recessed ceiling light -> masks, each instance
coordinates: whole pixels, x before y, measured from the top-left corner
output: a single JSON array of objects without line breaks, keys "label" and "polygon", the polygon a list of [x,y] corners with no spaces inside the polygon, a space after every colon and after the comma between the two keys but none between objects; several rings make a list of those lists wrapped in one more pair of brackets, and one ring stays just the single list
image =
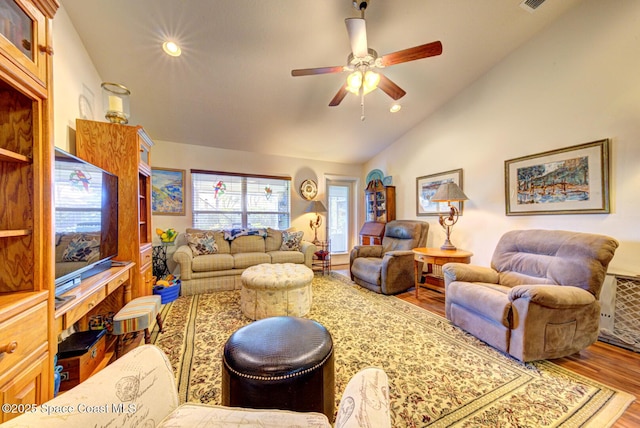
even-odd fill
[{"label": "recessed ceiling light", "polygon": [[177,57],[181,55],[181,50],[179,46],[174,42],[170,41],[165,41],[162,46],[164,51],[164,52],[171,56]]},{"label": "recessed ceiling light", "polygon": [[390,112],[394,113],[400,111],[402,107],[401,106],[400,104],[395,104],[391,106],[390,111]]}]

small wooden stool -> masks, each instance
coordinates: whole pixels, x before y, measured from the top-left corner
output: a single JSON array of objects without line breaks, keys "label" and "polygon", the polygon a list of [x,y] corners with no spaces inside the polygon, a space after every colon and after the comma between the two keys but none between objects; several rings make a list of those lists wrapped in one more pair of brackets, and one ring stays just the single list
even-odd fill
[{"label": "small wooden stool", "polygon": [[145,344],[150,344],[150,336],[149,327],[155,318],[159,328],[159,332],[163,332],[163,326],[160,313],[161,305],[161,296],[157,295],[152,295],[134,299],[125,305],[113,318],[113,329],[112,334],[117,336],[116,347],[116,360],[121,355],[123,346],[122,339],[125,334],[144,330],[145,334]]}]

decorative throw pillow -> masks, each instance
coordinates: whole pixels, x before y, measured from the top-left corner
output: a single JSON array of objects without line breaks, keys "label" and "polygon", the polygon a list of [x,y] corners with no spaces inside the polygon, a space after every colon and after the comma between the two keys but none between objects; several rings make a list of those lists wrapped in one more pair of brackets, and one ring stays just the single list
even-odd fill
[{"label": "decorative throw pillow", "polygon": [[302,239],[304,235],[304,231],[292,232],[282,231],[282,244],[280,250],[285,251],[300,251]]},{"label": "decorative throw pillow", "polygon": [[67,262],[89,261],[91,259],[98,258],[100,251],[100,242],[96,235],[82,234],[76,234],[71,239],[62,256],[62,261]]},{"label": "decorative throw pillow", "polygon": [[187,242],[192,251],[194,256],[210,254],[214,254],[218,252],[218,247],[215,241],[213,231],[205,231],[207,232],[193,233],[186,233]]}]

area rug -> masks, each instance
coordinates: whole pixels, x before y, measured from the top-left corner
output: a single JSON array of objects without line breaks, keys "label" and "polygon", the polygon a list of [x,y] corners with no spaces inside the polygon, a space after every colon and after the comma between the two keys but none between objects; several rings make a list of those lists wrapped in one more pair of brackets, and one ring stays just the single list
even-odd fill
[{"label": "area rug", "polygon": [[[391,417],[394,427],[489,427],[610,427],[634,399],[631,395],[616,390],[545,361],[523,364],[499,352],[449,323],[446,319],[394,297],[380,295],[356,286],[345,278],[334,274],[333,278],[316,276],[313,282],[313,305],[308,317],[321,323],[331,332],[334,343],[336,375],[336,409],[347,382],[360,369],[370,366],[382,367],[390,378]],[[179,298],[163,307],[164,333],[153,332],[152,341],[167,353],[174,369],[181,402],[195,402],[221,404],[221,355],[224,344],[232,332],[252,321],[241,314],[238,290]]]}]

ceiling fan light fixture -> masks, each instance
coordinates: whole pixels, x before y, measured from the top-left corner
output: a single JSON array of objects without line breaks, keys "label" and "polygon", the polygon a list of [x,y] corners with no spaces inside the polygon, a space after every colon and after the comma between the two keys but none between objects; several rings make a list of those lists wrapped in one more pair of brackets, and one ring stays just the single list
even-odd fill
[{"label": "ceiling fan light fixture", "polygon": [[171,41],[165,41],[162,46],[163,49],[165,53],[171,56],[176,57],[180,56],[181,54],[181,49],[175,42]]},{"label": "ceiling fan light fixture", "polygon": [[356,70],[347,77],[347,90],[352,93],[356,95],[358,94],[361,87],[363,83],[363,75],[360,70]]},{"label": "ceiling fan light fixture", "polygon": [[365,95],[376,89],[380,81],[380,75],[373,71],[369,70],[365,73],[364,78],[363,87],[363,91]]},{"label": "ceiling fan light fixture", "polygon": [[390,108],[390,112],[393,113],[395,113],[401,110],[402,106],[399,104],[393,104]]}]

